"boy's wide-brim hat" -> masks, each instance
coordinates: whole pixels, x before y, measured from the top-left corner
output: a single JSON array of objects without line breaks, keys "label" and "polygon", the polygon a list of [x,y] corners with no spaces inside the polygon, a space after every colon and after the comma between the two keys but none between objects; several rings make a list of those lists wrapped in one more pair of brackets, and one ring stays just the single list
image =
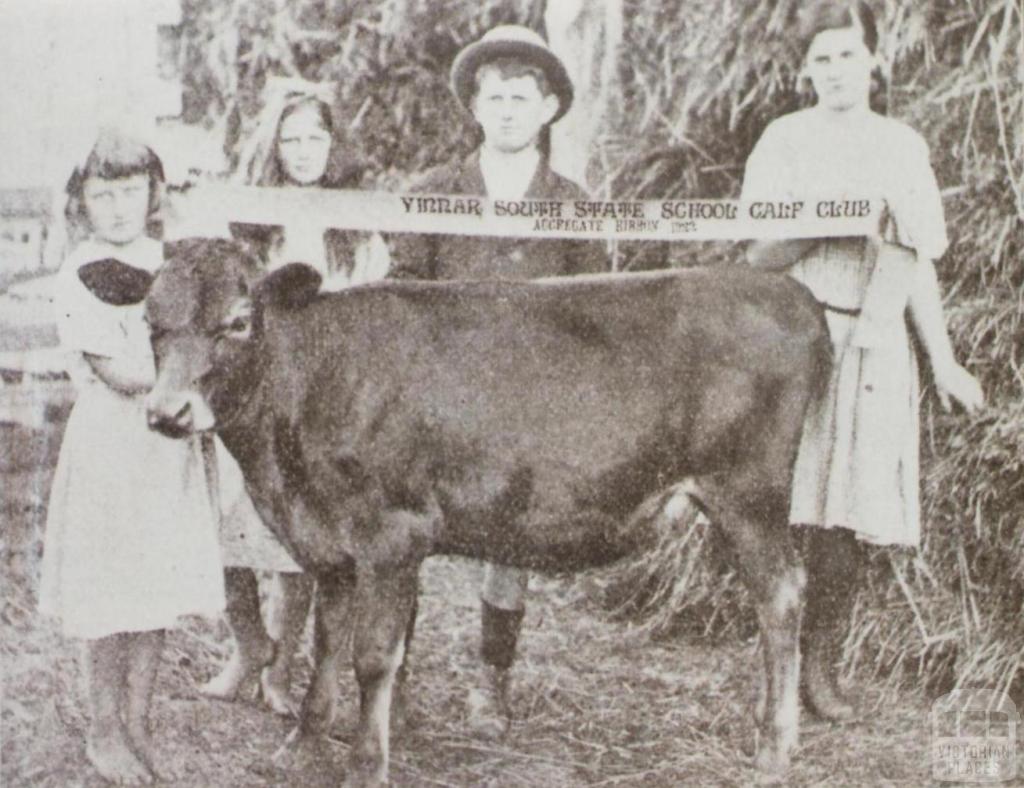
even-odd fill
[{"label": "boy's wide-brim hat", "polygon": [[517,25],[503,25],[491,29],[478,41],[465,47],[456,57],[451,70],[451,88],[464,107],[469,110],[475,89],[475,80],[478,69],[486,63],[502,57],[511,57],[537,65],[546,75],[550,86],[559,101],[559,108],[551,122],[556,122],[567,112],[573,102],[573,85],[563,62],[549,47],[542,37],[531,29]]}]

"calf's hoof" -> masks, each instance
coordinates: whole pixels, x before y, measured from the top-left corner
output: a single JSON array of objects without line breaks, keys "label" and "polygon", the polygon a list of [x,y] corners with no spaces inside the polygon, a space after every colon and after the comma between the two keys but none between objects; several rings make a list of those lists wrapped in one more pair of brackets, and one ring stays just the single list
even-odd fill
[{"label": "calf's hoof", "polygon": [[380,780],[376,778],[352,775],[346,777],[342,788],[384,788],[389,784],[386,779]]},{"label": "calf's hoof", "polygon": [[344,788],[383,788],[388,785],[388,779],[377,774],[363,774],[350,772],[346,777],[343,784]]},{"label": "calf's hoof", "polygon": [[270,758],[274,767],[283,771],[297,774],[320,773],[333,767],[328,745],[324,737],[303,732],[300,728],[296,727],[290,732],[281,746]]},{"label": "calf's hoof", "polygon": [[271,757],[272,763],[280,768],[287,768],[290,766],[303,735],[297,726],[289,732],[281,746],[275,751]]},{"label": "calf's hoof", "polygon": [[756,781],[758,785],[771,786],[784,784],[789,765],[789,752],[781,753],[771,746],[761,746],[754,758],[754,767],[757,773]]},{"label": "calf's hoof", "polygon": [[351,755],[347,767],[346,776],[344,784],[345,788],[380,788],[388,784],[387,766],[379,752],[369,751],[361,751],[358,745],[356,749]]},{"label": "calf's hoof", "polygon": [[488,666],[484,686],[472,689],[467,697],[467,721],[470,731],[476,736],[484,739],[495,740],[506,736],[511,726],[511,711],[508,697],[510,680],[509,671]]}]

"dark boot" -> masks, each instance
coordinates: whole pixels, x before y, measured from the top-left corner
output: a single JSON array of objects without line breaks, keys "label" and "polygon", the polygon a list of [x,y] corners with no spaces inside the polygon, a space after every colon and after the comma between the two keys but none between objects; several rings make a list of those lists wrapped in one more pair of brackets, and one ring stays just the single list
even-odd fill
[{"label": "dark boot", "polygon": [[813,714],[821,719],[834,722],[849,722],[857,716],[853,705],[840,690],[837,677],[836,662],[838,655],[834,640],[829,637],[809,637],[802,639],[802,648],[805,652],[801,672],[801,698],[806,708]]},{"label": "dark boot", "polygon": [[848,632],[852,610],[863,574],[864,550],[851,531],[840,528],[828,529],[809,527],[805,539],[805,564],[808,575],[805,610],[801,630],[801,696],[808,709],[819,718],[836,722],[850,721],[857,716],[853,704],[845,698],[838,685],[838,672],[842,646]]},{"label": "dark boot", "polygon": [[499,738],[507,733],[511,722],[511,710],[509,702],[510,669],[515,658],[516,648],[525,610],[504,610],[481,600],[482,635],[481,654],[484,665],[484,686],[471,692],[469,700],[469,726],[477,735],[487,738]]}]

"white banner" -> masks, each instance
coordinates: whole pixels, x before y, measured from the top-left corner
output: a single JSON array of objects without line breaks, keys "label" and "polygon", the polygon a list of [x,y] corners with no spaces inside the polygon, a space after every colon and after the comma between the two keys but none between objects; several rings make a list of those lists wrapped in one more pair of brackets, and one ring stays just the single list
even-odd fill
[{"label": "white banner", "polygon": [[229,222],[345,229],[397,233],[452,234],[456,235],[621,240],[696,241],[860,236],[877,234],[880,205],[869,199],[821,199],[808,201],[668,200],[623,200],[619,201],[526,199],[507,201],[471,196],[287,188],[267,188],[205,184],[174,196],[167,228],[169,238],[223,234]]}]

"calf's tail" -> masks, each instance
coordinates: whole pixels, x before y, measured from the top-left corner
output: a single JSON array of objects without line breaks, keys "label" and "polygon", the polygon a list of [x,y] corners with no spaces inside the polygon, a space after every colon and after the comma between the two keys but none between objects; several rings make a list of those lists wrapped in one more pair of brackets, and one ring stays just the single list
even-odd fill
[{"label": "calf's tail", "polygon": [[819,323],[820,329],[812,344],[812,371],[811,390],[813,399],[817,400],[825,396],[828,390],[833,366],[833,348],[826,319],[824,313],[824,309],[820,309]]}]

